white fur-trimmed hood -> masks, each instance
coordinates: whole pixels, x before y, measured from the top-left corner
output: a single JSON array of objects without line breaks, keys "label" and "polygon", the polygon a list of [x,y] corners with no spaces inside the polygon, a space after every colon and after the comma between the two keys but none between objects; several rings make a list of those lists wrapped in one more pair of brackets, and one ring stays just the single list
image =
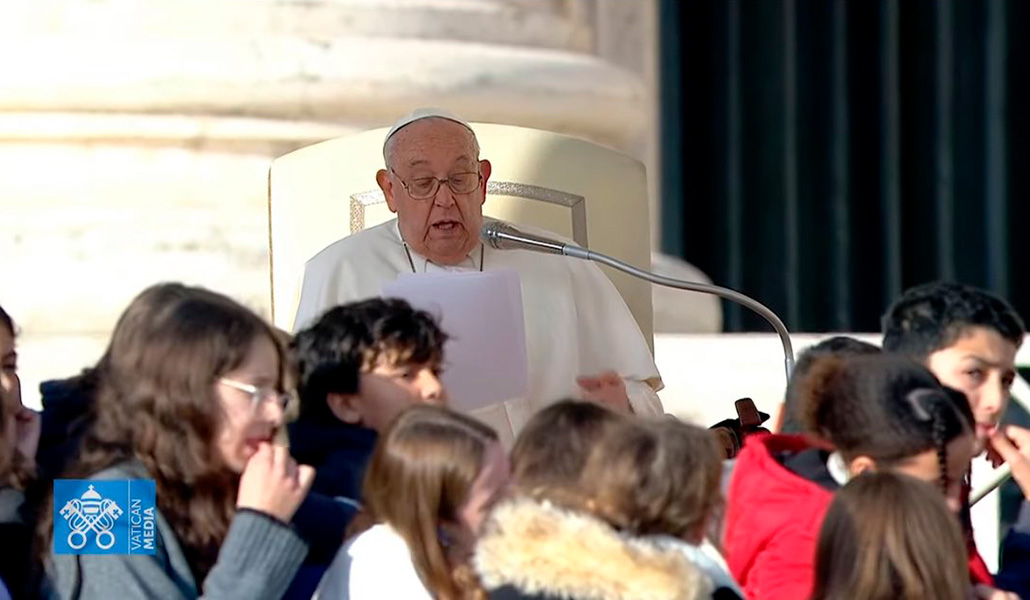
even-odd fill
[{"label": "white fur-trimmed hood", "polygon": [[712,587],[710,579],[699,571],[682,552],[645,540],[625,537],[594,517],[561,509],[550,504],[524,499],[513,499],[497,505],[485,526],[474,553],[473,565],[485,588],[491,590],[510,585],[527,594],[543,594],[585,600],[689,600],[710,598]]}]

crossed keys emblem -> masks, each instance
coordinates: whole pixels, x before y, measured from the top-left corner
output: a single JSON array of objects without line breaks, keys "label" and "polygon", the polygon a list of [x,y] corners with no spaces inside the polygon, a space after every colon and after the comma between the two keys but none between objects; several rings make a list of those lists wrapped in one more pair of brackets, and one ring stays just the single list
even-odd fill
[{"label": "crossed keys emblem", "polygon": [[98,547],[105,550],[111,548],[115,542],[115,535],[110,531],[114,526],[115,522],[124,512],[113,500],[105,499],[90,485],[80,498],[69,500],[60,511],[60,515],[67,521],[72,530],[67,539],[69,546],[76,550],[83,548],[88,540],[87,536],[90,529],[96,533],[96,543]]}]

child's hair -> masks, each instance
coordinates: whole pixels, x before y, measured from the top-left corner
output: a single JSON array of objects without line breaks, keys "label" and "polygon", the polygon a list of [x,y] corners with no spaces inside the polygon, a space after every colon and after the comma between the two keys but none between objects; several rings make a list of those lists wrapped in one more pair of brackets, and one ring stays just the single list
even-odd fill
[{"label": "child's hair", "polygon": [[931,354],[950,346],[971,328],[982,327],[993,330],[1019,348],[1023,340],[1025,329],[1022,319],[1006,301],[985,291],[961,283],[935,282],[907,289],[888,309],[882,318],[883,348],[888,351],[906,354],[922,362]]},{"label": "child's hair", "polygon": [[541,410],[532,417],[520,433],[511,452],[512,468],[512,479],[517,487],[527,492],[539,487],[550,487],[573,484],[578,480],[589,455],[599,439],[605,437],[605,431],[623,422],[624,417],[596,403],[568,399],[560,401]]},{"label": "child's hair", "polygon": [[[175,533],[197,580],[202,581],[214,563],[233,517],[239,476],[227,466],[216,443],[225,415],[215,387],[219,377],[243,365],[257,339],[269,339],[279,354],[279,379],[275,385],[282,392],[285,381],[284,352],[273,329],[256,314],[227,297],[201,288],[172,283],[153,286],[136,297],[119,319],[106,352],[99,364],[100,385],[94,405],[94,423],[84,440],[81,453],[68,476],[85,477],[126,460],[139,460],[156,483],[158,508]],[[50,545],[52,511],[45,511],[39,530],[43,553]]]},{"label": "child's hair", "polygon": [[[7,398],[0,397],[0,487],[9,485],[23,492],[35,477],[35,470],[30,466],[32,457],[24,457],[14,447],[15,441],[2,439],[9,419],[16,418],[14,412],[18,407],[10,404]],[[13,339],[17,332],[13,319],[0,305],[0,327],[6,329]]]},{"label": "child's hair", "polygon": [[7,312],[0,305],[0,325],[8,330],[13,337],[16,333],[15,325],[13,320]]},{"label": "child's hair", "polygon": [[376,298],[331,308],[312,325],[296,334],[290,346],[297,374],[301,417],[320,419],[334,419],[325,399],[330,393],[357,394],[360,390],[360,375],[383,363],[394,365],[417,365],[428,364],[438,367],[442,366],[444,345],[448,337],[430,314],[413,308],[405,300]]},{"label": "child's hair", "polygon": [[457,523],[459,512],[474,482],[485,465],[487,451],[492,444],[498,443],[498,436],[493,430],[476,420],[441,407],[426,405],[415,405],[403,411],[381,436],[368,466],[363,491],[367,516],[372,522],[386,522],[404,539],[419,577],[432,597],[450,599],[460,597],[462,587],[455,579],[455,565],[449,564],[446,550],[440,536],[440,525],[445,522]]},{"label": "child's hair", "polygon": [[[720,502],[721,449],[710,431],[669,418],[652,421],[621,419],[596,424],[594,432],[569,447],[574,452],[588,452],[587,456],[553,463],[555,470],[548,474],[545,464],[539,464],[534,474],[534,485],[528,488],[523,482],[517,481],[521,493],[533,498],[597,517],[613,528],[632,536],[668,535],[685,539],[700,532]],[[538,440],[549,443],[554,452],[560,451],[561,440],[545,438],[547,428],[540,426]],[[520,459],[513,456],[513,463],[517,466]]]},{"label": "child's hair", "polygon": [[921,600],[931,598],[939,600],[964,600],[970,585],[966,560],[966,548],[956,519],[948,509],[941,494],[930,485],[908,476],[887,472],[871,472],[856,477],[837,493],[824,519],[817,547],[813,600]]},{"label": "child's hair", "polygon": [[801,418],[807,431],[828,442],[847,460],[860,456],[870,457],[881,467],[888,468],[905,459],[936,448],[941,471],[942,485],[947,489],[947,443],[972,431],[973,415],[964,395],[941,385],[925,367],[905,357],[883,354],[842,358],[830,356],[819,359],[799,385]]},{"label": "child's hair", "polygon": [[585,509],[617,529],[633,536],[666,535],[686,539],[703,532],[706,523],[719,505],[722,451],[711,431],[667,417],[656,421],[624,422],[618,427],[609,428],[595,446],[579,479],[579,487],[585,503],[577,508]]},{"label": "child's hair", "polygon": [[784,413],[778,433],[789,434],[799,434],[805,432],[798,416],[798,409],[800,402],[798,387],[800,381],[804,380],[812,366],[817,360],[826,356],[850,356],[878,354],[882,351],[879,347],[848,336],[834,336],[806,349],[799,355],[786,390],[784,404],[782,408]]}]

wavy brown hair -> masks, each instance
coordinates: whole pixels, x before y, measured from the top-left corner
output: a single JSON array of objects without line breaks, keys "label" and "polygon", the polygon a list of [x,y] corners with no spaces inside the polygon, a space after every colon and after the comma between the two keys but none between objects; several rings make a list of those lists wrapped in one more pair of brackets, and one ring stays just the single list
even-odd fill
[{"label": "wavy brown hair", "polygon": [[919,600],[930,598],[941,600],[964,600],[970,585],[966,560],[966,547],[957,521],[947,507],[941,494],[929,484],[903,475],[887,472],[873,472],[860,474],[836,494],[822,525],[817,548],[813,600],[847,600],[855,598],[870,600]]},{"label": "wavy brown hair", "polygon": [[720,505],[721,450],[713,434],[708,430],[668,417],[651,421],[627,420],[605,429],[598,438],[575,484],[538,489],[534,496],[539,499],[552,501],[567,508],[592,514],[618,530],[634,536],[667,535],[687,540],[703,533],[706,523]]},{"label": "wavy brown hair", "polygon": [[511,451],[512,480],[522,493],[532,494],[533,490],[540,488],[550,489],[576,485],[589,456],[599,439],[605,438],[609,429],[615,428],[627,421],[625,417],[597,403],[570,399],[564,399],[540,410],[527,423],[520,433]]},{"label": "wavy brown hair", "polygon": [[[214,563],[234,515],[239,477],[226,463],[215,443],[225,417],[215,387],[218,378],[244,364],[255,341],[264,336],[274,344],[280,356],[279,388],[284,387],[286,363],[283,348],[275,331],[253,312],[225,296],[204,289],[171,283],[154,286],[139,294],[118,321],[109,346],[98,367],[100,383],[91,428],[83,442],[80,456],[66,477],[85,478],[123,461],[138,460],[156,482],[157,504],[182,547],[199,587]],[[39,531],[43,551],[49,548],[52,534],[52,511],[45,511]]]},{"label": "wavy brown hair", "polygon": [[437,406],[415,405],[402,412],[380,438],[369,465],[363,490],[368,516],[372,521],[386,523],[404,539],[419,577],[433,597],[448,600],[470,595],[469,582],[459,580],[462,573],[461,565],[452,565],[439,533],[441,523],[458,521],[458,513],[483,466],[489,445],[498,442],[497,434],[487,426],[471,418]]}]

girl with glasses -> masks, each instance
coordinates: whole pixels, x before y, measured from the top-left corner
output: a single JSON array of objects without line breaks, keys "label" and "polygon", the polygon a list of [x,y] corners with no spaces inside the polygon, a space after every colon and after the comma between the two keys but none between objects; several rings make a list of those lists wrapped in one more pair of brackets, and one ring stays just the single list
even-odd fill
[{"label": "girl with glasses", "polygon": [[308,549],[289,523],[312,482],[313,469],[295,464],[286,448],[274,445],[282,427],[286,400],[286,358],[275,331],[254,313],[225,296],[198,288],[166,283],[149,289],[136,298],[119,321],[100,367],[100,386],[94,407],[95,419],[69,478],[114,479],[153,479],[156,484],[156,555],[76,555],[52,553],[52,511],[39,528],[47,556],[48,597],[65,598],[279,598],[285,592]]}]

